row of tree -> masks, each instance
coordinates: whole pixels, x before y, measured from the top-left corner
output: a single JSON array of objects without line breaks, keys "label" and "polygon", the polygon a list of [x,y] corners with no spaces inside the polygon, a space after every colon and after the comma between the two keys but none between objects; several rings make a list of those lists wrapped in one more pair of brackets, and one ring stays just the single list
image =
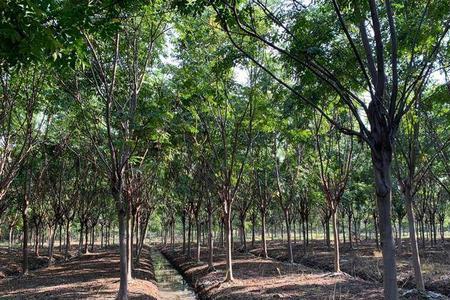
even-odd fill
[{"label": "row of tree", "polygon": [[398,299],[393,219],[397,220],[399,237],[406,214],[417,287],[423,289],[416,229],[418,224],[424,241],[425,224],[429,225],[435,244],[438,227],[443,239],[448,220],[449,138],[447,131],[449,90],[446,84],[449,54],[450,7],[448,1],[336,1],[224,1],[91,1],[86,3],[47,0],[42,2],[15,1],[2,4],[1,85],[0,217],[10,227],[20,223],[24,266],[26,274],[29,238],[35,246],[46,236],[51,262],[57,231],[66,233],[66,245],[69,250],[71,227],[77,227],[81,252],[87,251],[87,243],[100,225],[108,240],[113,227],[118,225],[120,257],[120,282],[119,299],[127,299],[128,280],[132,277],[133,261],[138,261],[151,218],[162,220],[163,235],[174,243],[179,223],[188,256],[195,229],[198,258],[202,229],[208,234],[209,268],[213,269],[213,228],[222,227],[227,264],[226,281],[232,281],[233,221],[240,228],[241,246],[245,249],[247,216],[261,228],[263,256],[267,256],[267,224],[285,228],[289,260],[293,263],[292,235],[298,222],[304,241],[315,224],[322,223],[327,241],[334,240],[335,268],[339,273],[339,226],[346,222],[338,216],[346,214],[349,236],[372,215],[376,239],[379,232],[383,257],[384,294],[386,299]]}]

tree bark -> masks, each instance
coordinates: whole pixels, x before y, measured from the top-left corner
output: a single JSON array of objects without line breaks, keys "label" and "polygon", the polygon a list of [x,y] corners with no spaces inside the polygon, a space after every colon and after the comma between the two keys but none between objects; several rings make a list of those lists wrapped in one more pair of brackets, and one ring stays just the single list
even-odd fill
[{"label": "tree bark", "polygon": [[68,255],[70,247],[70,220],[67,220],[66,223],[66,236],[65,247],[64,260],[67,261],[68,259]]},{"label": "tree bark", "polygon": [[262,246],[262,255],[264,258],[268,258],[267,244],[266,237],[266,214],[265,210],[262,210],[261,213],[261,228]]},{"label": "tree bark", "polygon": [[335,272],[341,272],[340,267],[340,262],[339,243],[339,234],[337,220],[337,209],[333,209],[332,216],[333,229],[334,243],[334,262]]},{"label": "tree bark", "polygon": [[[372,157],[375,179],[375,184],[377,200],[377,205],[379,217],[379,226],[382,244],[383,264],[383,277],[384,295],[385,299],[392,300],[398,299],[396,262],[395,245],[392,233],[391,213],[392,201],[391,168],[392,152],[386,149],[378,151],[372,150]],[[379,145],[383,147],[387,145]]]},{"label": "tree bark", "polygon": [[409,191],[405,191],[406,204],[407,212],[408,224],[410,244],[411,249],[412,253],[412,258],[417,290],[418,289],[423,291],[425,290],[421,266],[419,253],[417,240],[416,236],[415,219],[413,208],[412,201],[413,200]]},{"label": "tree bark", "polygon": [[[119,221],[119,240],[120,262],[120,285],[118,295],[118,300],[128,300],[128,278],[127,271],[128,273],[127,254],[127,244],[126,240],[127,224],[128,223],[125,209],[121,208],[123,209],[119,209],[118,217]],[[120,189],[119,193],[122,191]]]},{"label": "tree bark", "polygon": [[234,281],[233,273],[232,268],[232,237],[231,218],[231,214],[230,203],[224,203],[226,207],[224,216],[225,218],[225,233],[226,237],[225,241],[226,251],[226,269],[225,282],[230,282]]}]

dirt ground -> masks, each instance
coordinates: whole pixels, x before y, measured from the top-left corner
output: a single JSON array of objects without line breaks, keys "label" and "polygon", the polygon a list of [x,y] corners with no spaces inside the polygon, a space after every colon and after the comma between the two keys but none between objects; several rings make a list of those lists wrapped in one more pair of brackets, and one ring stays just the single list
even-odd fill
[{"label": "dirt ground", "polygon": [[[118,249],[111,249],[107,251],[101,251],[76,257],[67,262],[61,263],[57,263],[50,267],[44,267],[31,272],[27,277],[16,276],[10,276],[0,280],[0,299],[114,299],[117,293],[119,286],[119,260]],[[158,292],[154,278],[154,274],[148,249],[144,249],[140,264],[136,270],[135,275],[136,278],[129,285],[129,295],[131,299],[158,299]],[[8,261],[3,252],[0,252],[0,262]],[[6,268],[12,270],[15,266]]]},{"label": "dirt ground", "polygon": [[380,284],[369,282],[343,274],[336,274],[320,271],[298,264],[291,265],[272,259],[263,259],[249,253],[234,253],[233,268],[235,282],[231,284],[222,283],[225,275],[225,257],[223,252],[215,252],[214,263],[216,271],[207,273],[207,254],[206,249],[202,249],[201,263],[197,263],[193,260],[188,260],[182,255],[180,247],[176,247],[173,253],[170,247],[162,249],[165,256],[184,274],[187,281],[191,284],[202,299],[308,299],[382,299],[382,288]]},{"label": "dirt ground", "polygon": [[[381,252],[377,250],[373,242],[362,241],[350,249],[347,244],[341,246],[341,270],[349,274],[369,281],[382,283],[382,257]],[[421,251],[421,261],[426,289],[450,297],[450,241],[447,240],[446,243]],[[293,245],[294,261],[313,268],[328,271],[333,271],[333,251],[325,246],[323,241],[312,241],[308,248],[299,243]],[[397,261],[398,283],[400,287],[409,288],[415,288],[414,279],[408,241],[405,239],[403,242],[403,248],[401,252],[397,252]],[[283,261],[287,261],[287,243],[279,241],[268,241],[268,252],[270,257]],[[250,252],[257,255],[261,253],[261,248],[257,247]]]}]

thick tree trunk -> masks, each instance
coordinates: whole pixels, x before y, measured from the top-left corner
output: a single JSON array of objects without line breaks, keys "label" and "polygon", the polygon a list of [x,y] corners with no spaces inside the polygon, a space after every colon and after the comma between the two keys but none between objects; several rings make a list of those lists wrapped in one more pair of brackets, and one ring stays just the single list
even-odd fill
[{"label": "thick tree trunk", "polygon": [[398,299],[397,277],[395,250],[395,245],[392,233],[391,212],[392,193],[391,178],[391,169],[392,153],[388,150],[382,150],[378,151],[372,150],[372,157],[375,179],[375,184],[377,200],[377,205],[379,217],[379,222],[382,245],[383,263],[383,276],[384,296],[386,300],[394,300]]},{"label": "thick tree trunk", "polygon": [[125,209],[119,209],[118,217],[119,221],[119,240],[120,262],[120,285],[117,300],[128,300],[128,278],[127,271],[128,273],[127,254],[127,244],[126,240],[127,224],[128,222]]}]

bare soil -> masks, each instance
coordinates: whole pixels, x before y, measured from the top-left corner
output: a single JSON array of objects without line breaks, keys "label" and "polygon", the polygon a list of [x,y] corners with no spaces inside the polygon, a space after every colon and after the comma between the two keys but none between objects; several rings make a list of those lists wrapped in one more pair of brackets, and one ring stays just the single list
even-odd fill
[{"label": "bare soil", "polygon": [[202,248],[201,262],[197,263],[194,259],[189,259],[182,254],[181,247],[177,246],[173,252],[171,248],[163,248],[162,252],[176,268],[180,270],[186,279],[194,288],[201,299],[315,299],[383,299],[381,285],[350,276],[346,274],[337,274],[321,271],[299,264],[292,265],[272,259],[265,259],[257,257],[250,253],[243,253],[235,252],[233,258],[233,271],[236,282],[230,283],[222,283],[225,276],[225,257],[223,251],[217,249],[214,258],[214,264],[216,271],[208,272],[207,267],[207,249]]},{"label": "bare soil", "polygon": [[[341,255],[341,270],[353,276],[370,281],[379,283],[383,282],[382,273],[383,268],[381,251],[376,249],[374,242],[368,241],[361,241],[350,249],[348,244],[342,245],[340,249]],[[448,241],[435,247],[420,251],[422,265],[425,284],[427,290],[450,296],[450,241]],[[327,248],[323,241],[312,241],[308,247],[306,247],[300,243],[293,244],[294,261],[310,267],[326,271],[330,271],[334,270],[334,255],[332,249]],[[401,252],[397,250],[397,263],[398,285],[404,288],[414,288],[415,284],[411,258],[411,254],[408,248],[408,242],[405,238],[403,242],[403,248]],[[287,243],[279,241],[268,241],[268,253],[270,257],[279,260],[284,261],[288,261],[287,250]],[[251,252],[257,255],[261,254],[261,249],[258,244]]]},{"label": "bare soil", "polygon": [[[13,276],[0,280],[0,299],[115,299],[119,286],[119,260],[118,249],[114,248],[107,251],[101,251],[76,257],[67,262],[59,263],[33,271],[27,276]],[[158,299],[158,294],[149,249],[144,249],[142,255],[140,264],[136,269],[134,273],[135,277],[129,285],[129,297],[132,299]],[[3,257],[3,252],[0,261],[6,261],[8,258]]]}]

